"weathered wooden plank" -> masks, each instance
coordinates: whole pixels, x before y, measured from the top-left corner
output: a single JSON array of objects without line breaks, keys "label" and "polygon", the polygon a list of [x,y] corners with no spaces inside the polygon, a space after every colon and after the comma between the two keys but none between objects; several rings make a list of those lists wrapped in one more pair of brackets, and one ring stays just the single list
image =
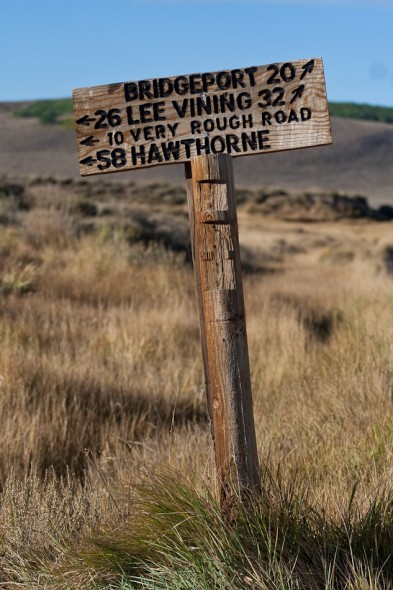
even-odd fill
[{"label": "weathered wooden plank", "polygon": [[239,246],[232,160],[228,155],[194,157],[186,169],[190,216],[192,245],[200,321],[203,358],[213,435],[221,504],[224,515],[231,519],[234,503],[234,491],[238,490],[242,499],[246,501],[260,491],[259,471],[252,403],[251,388]]},{"label": "weathered wooden plank", "polygon": [[322,145],[332,143],[322,59],[317,58],[247,68],[121,83],[73,90],[80,169],[82,175],[107,173],[152,166],[185,162],[198,155],[227,153],[234,157]]}]

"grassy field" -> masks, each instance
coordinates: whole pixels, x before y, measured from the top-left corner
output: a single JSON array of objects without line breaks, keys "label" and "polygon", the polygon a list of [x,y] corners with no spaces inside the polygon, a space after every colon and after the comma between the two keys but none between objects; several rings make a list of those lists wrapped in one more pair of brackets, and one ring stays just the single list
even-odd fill
[{"label": "grassy field", "polygon": [[218,510],[209,425],[205,400],[192,269],[184,252],[167,249],[124,224],[127,215],[142,218],[148,206],[150,216],[172,216],[173,228],[185,221],[184,199],[176,192],[156,187],[156,200],[143,196],[128,210],[140,187],[128,187],[128,194],[80,195],[73,186],[33,181],[27,186],[0,189],[0,343],[1,428],[0,433],[0,588],[97,590],[168,589],[179,590],[311,589],[384,590],[393,587],[393,297],[391,224],[358,219],[312,223],[266,216],[246,200],[239,207],[240,236],[247,265],[244,281],[254,403],[263,492],[250,514],[240,511],[237,523],[224,523]]}]

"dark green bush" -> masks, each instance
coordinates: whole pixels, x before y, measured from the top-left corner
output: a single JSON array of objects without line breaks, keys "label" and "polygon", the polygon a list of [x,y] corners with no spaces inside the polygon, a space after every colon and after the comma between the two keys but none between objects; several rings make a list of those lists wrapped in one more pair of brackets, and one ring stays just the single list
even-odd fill
[{"label": "dark green bush", "polygon": [[345,118],[351,118],[389,123],[393,123],[393,108],[379,106],[375,106],[366,104],[348,103],[332,102],[334,103],[329,103],[329,107],[330,115],[333,116]]},{"label": "dark green bush", "polygon": [[66,118],[71,115],[73,111],[72,100],[70,99],[60,99],[56,100],[45,100],[33,102],[15,111],[15,116],[25,118],[37,118],[41,124],[55,124],[63,122],[63,118]]}]

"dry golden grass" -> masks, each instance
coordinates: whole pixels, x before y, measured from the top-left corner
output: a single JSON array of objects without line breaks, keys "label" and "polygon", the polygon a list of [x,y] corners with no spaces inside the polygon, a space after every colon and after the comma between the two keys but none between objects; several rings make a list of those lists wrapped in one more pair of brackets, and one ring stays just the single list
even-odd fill
[{"label": "dry golden grass", "polygon": [[[214,489],[214,472],[204,391],[192,270],[183,258],[153,245],[147,248],[130,242],[122,232],[106,234],[101,230],[80,237],[67,213],[58,209],[39,208],[26,213],[21,224],[4,228],[0,236],[0,390],[1,394],[0,479],[2,491],[0,511],[0,587],[92,587],[96,569],[86,567],[76,586],[71,585],[72,574],[81,567],[77,549],[98,525],[120,526],[128,518],[132,486],[158,468],[188,478],[201,489]],[[309,497],[335,519],[357,484],[359,504],[382,486],[391,486],[393,463],[393,280],[384,267],[384,252],[390,244],[390,226],[362,222],[312,225],[283,223],[250,215],[246,209],[240,211],[241,241],[255,260],[263,260],[262,271],[245,277],[244,283],[257,436],[262,466],[288,481],[297,476],[308,489]]]}]

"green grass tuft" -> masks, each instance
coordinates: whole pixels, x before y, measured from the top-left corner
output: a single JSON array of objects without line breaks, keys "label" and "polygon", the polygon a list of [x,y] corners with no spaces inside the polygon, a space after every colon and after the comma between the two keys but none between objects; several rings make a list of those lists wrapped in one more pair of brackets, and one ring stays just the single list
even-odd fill
[{"label": "green grass tuft", "polygon": [[173,477],[155,476],[134,490],[135,498],[130,520],[117,530],[101,530],[94,535],[91,547],[83,555],[86,564],[105,578],[113,578],[105,587],[115,590],[147,589],[152,590],[244,590],[248,588],[264,590],[353,590],[361,588],[389,589],[393,583],[393,495],[385,490],[376,491],[374,496],[364,500],[359,500],[356,488],[335,516],[327,514],[324,507],[310,499],[307,490],[296,477],[289,484],[282,479],[280,473],[272,474],[264,467],[263,496],[251,511],[238,507],[238,517],[235,522],[227,523],[222,517],[217,503],[208,491],[197,493],[193,487]]}]

